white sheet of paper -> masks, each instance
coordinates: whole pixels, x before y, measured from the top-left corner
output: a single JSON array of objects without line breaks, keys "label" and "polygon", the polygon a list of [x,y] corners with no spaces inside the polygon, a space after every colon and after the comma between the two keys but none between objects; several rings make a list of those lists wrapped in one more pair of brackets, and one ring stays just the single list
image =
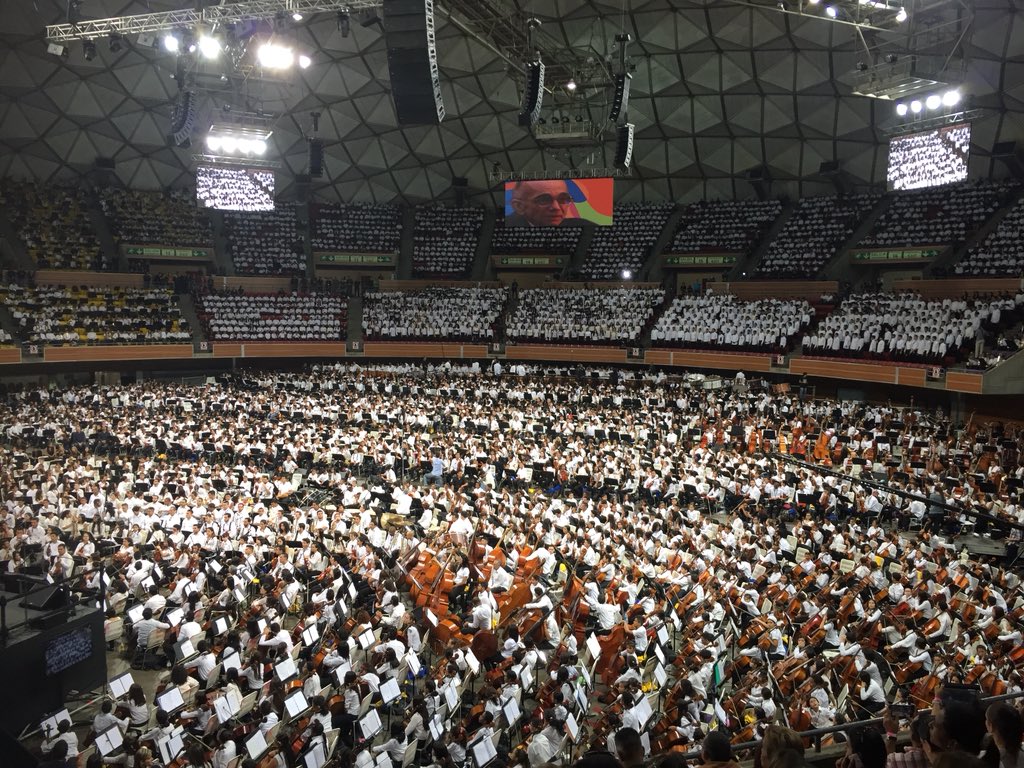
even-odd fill
[{"label": "white sheet of paper", "polygon": [[531,690],[534,680],[531,670],[524,667],[520,675],[520,680],[524,691],[528,691]]},{"label": "white sheet of paper", "polygon": [[285,709],[290,718],[294,718],[308,708],[308,705],[302,690],[300,689],[288,696],[285,700]]},{"label": "white sheet of paper", "polygon": [[669,645],[669,634],[666,626],[663,623],[658,629],[656,635],[659,642],[663,645]]},{"label": "white sheet of paper", "polygon": [[410,650],[406,654],[405,658],[408,665],[409,671],[413,676],[418,675],[422,667],[417,655],[414,651]]},{"label": "white sheet of paper", "polygon": [[426,607],[425,612],[426,617],[431,625],[434,627],[438,627],[438,620],[437,616],[433,613],[431,609],[427,608]]},{"label": "white sheet of paper", "polygon": [[345,682],[345,677],[348,671],[351,671],[351,666],[349,663],[345,662],[335,669],[335,674],[338,681],[341,686],[344,686]]},{"label": "white sheet of paper", "polygon": [[649,756],[651,752],[650,736],[648,732],[644,732],[641,736],[641,742],[644,748],[644,752],[645,756]]},{"label": "white sheet of paper", "polygon": [[246,742],[246,749],[251,759],[256,760],[267,750],[267,745],[263,733],[257,728]]},{"label": "white sheet of paper", "polygon": [[308,646],[312,646],[319,640],[320,634],[317,626],[314,624],[303,630],[302,635],[304,645]]},{"label": "white sheet of paper", "polygon": [[382,700],[385,705],[397,699],[401,696],[401,691],[398,682],[392,678],[381,683],[379,687],[379,692],[381,696]]},{"label": "white sheet of paper", "polygon": [[654,644],[654,650],[655,654],[661,664],[666,664],[666,658],[664,653],[660,645]]},{"label": "white sheet of paper", "polygon": [[631,710],[636,717],[640,724],[641,728],[645,727],[653,712],[652,708],[646,696],[643,696],[640,700]]},{"label": "white sheet of paper", "polygon": [[375,642],[374,634],[372,630],[367,630],[359,636],[359,644],[364,650],[368,650]]},{"label": "white sheet of paper", "polygon": [[304,768],[322,768],[326,761],[326,756],[324,753],[324,744],[319,740],[304,756]]},{"label": "white sheet of paper", "polygon": [[520,717],[521,713],[519,706],[515,698],[514,697],[507,700],[502,706],[502,710],[508,727],[513,727]]},{"label": "white sheet of paper", "polygon": [[566,731],[573,743],[578,742],[579,732],[579,726],[576,719],[571,712],[567,714],[565,723]]},{"label": "white sheet of paper", "polygon": [[371,708],[367,712],[359,721],[360,732],[365,740],[371,739],[379,733],[382,729],[382,723],[377,710]]},{"label": "white sheet of paper", "polygon": [[592,658],[596,660],[601,656],[601,647],[596,635],[592,634],[586,639],[586,645],[591,654]]},{"label": "white sheet of paper", "polygon": [[97,735],[95,742],[98,750],[104,757],[108,756],[118,749],[123,744],[123,738],[119,726],[115,724],[105,731]]},{"label": "white sheet of paper", "polygon": [[664,687],[667,681],[667,673],[664,667],[660,663],[655,667],[654,676],[658,684],[658,688]]},{"label": "white sheet of paper", "polygon": [[217,697],[213,701],[214,712],[220,724],[224,724],[228,722],[238,710],[232,708],[232,698],[226,695]]},{"label": "white sheet of paper", "polygon": [[429,722],[428,728],[431,736],[434,741],[441,741],[445,731],[443,723],[440,717],[436,716]]},{"label": "white sheet of paper", "polygon": [[581,714],[585,714],[588,710],[589,704],[589,699],[584,689],[577,687],[574,692],[575,699],[580,708]]},{"label": "white sheet of paper", "polygon": [[480,669],[480,663],[479,661],[471,650],[467,649],[465,652],[464,656],[467,666],[474,675],[478,673]]},{"label": "white sheet of paper", "polygon": [[222,670],[226,673],[228,669],[240,669],[241,663],[240,655],[237,653],[233,653],[224,657],[223,657],[221,662],[222,666]]},{"label": "white sheet of paper", "polygon": [[454,685],[449,685],[444,690],[444,696],[450,712],[454,711],[458,707],[459,701],[458,695]]},{"label": "white sheet of paper", "polygon": [[215,635],[221,635],[228,631],[230,625],[228,619],[224,617],[220,617],[215,621],[213,626]]},{"label": "white sheet of paper", "polygon": [[109,684],[110,689],[112,694],[115,699],[120,698],[128,693],[128,689],[135,683],[129,671],[112,679]]},{"label": "white sheet of paper", "polygon": [[166,712],[172,713],[184,706],[184,702],[180,691],[176,686],[169,689],[156,698],[158,706]]},{"label": "white sheet of paper", "polygon": [[478,768],[482,768],[487,765],[498,756],[492,740],[488,737],[479,739],[470,745],[475,764]]},{"label": "white sheet of paper", "polygon": [[283,682],[293,677],[297,674],[297,669],[293,659],[289,657],[285,659],[276,665],[274,671],[275,676],[281,681]]}]

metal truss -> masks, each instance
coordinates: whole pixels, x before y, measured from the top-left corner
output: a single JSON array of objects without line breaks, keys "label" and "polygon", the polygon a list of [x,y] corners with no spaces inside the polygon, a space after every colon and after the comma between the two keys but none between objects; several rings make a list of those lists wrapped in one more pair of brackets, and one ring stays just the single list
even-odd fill
[{"label": "metal truss", "polygon": [[624,178],[632,176],[630,171],[618,168],[584,167],[585,168],[541,171],[489,171],[488,179],[491,184],[497,184],[507,181],[532,181],[552,179],[582,179],[611,177],[616,178]]},{"label": "metal truss", "polygon": [[300,13],[304,15],[345,11],[356,11],[379,7],[382,0],[241,0],[235,2],[190,9],[116,17],[46,26],[46,38],[55,42],[67,42],[100,38],[116,35],[124,36],[190,27],[202,24],[210,26],[263,18],[274,18],[281,14]]}]

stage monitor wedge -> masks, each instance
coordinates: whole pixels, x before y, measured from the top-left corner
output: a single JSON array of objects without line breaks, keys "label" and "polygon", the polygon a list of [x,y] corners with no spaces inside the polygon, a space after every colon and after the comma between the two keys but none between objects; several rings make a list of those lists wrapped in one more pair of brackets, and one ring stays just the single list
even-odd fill
[{"label": "stage monitor wedge", "polygon": [[383,0],[383,22],[390,78],[398,124],[403,125],[440,124],[445,117],[435,43],[433,0]]}]

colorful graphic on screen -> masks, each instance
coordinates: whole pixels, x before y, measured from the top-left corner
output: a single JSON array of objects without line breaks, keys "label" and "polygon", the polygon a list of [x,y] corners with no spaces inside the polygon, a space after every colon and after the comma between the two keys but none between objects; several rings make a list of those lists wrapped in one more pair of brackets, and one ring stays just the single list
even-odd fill
[{"label": "colorful graphic on screen", "polygon": [[556,179],[533,181],[505,182],[505,226],[531,226],[535,227],[572,225],[587,221],[603,226],[611,226],[613,216],[613,178],[596,178],[592,179]]}]

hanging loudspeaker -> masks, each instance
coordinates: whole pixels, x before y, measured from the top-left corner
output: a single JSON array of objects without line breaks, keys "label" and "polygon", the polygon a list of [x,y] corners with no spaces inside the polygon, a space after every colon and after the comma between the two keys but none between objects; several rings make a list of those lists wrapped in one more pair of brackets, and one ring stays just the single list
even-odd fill
[{"label": "hanging loudspeaker", "polygon": [[522,106],[518,121],[520,126],[529,126],[535,124],[539,118],[542,107],[545,67],[542,61],[529,64],[527,70],[526,83],[523,96]]},{"label": "hanging loudspeaker", "polygon": [[628,123],[617,128],[617,141],[615,159],[615,165],[620,168],[624,169],[628,169],[631,163],[634,139],[634,125]]}]

